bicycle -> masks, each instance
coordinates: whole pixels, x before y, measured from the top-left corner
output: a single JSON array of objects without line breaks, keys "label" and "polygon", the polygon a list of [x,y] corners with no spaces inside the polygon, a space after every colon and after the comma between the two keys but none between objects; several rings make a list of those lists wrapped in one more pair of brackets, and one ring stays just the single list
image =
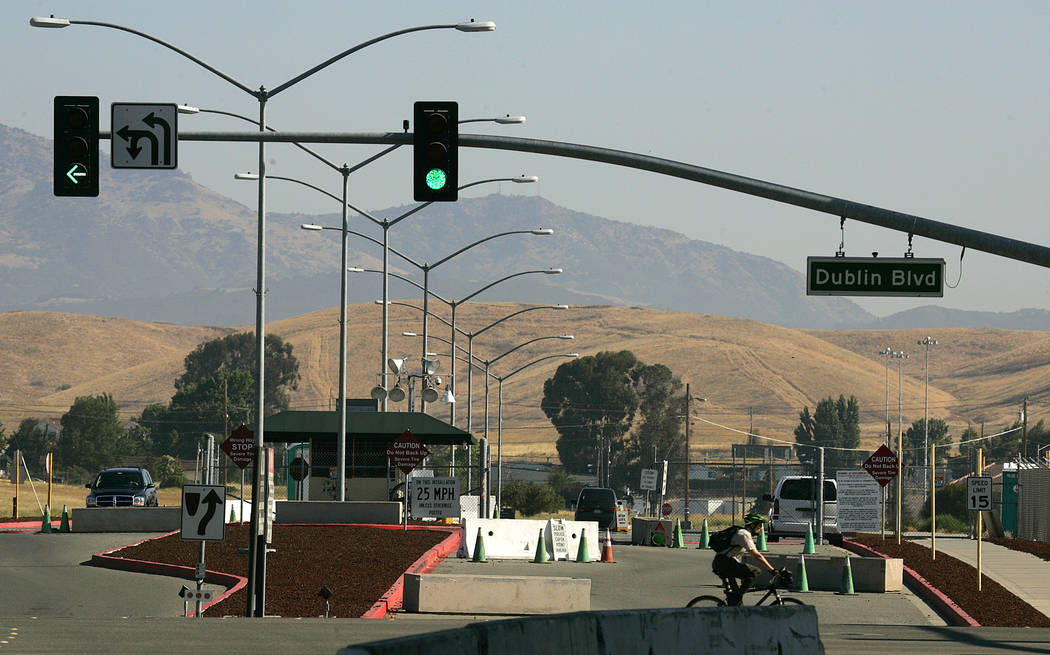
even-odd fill
[{"label": "bicycle", "polygon": [[[806,604],[797,598],[781,596],[780,588],[786,588],[790,585],[792,577],[789,572],[783,571],[773,577],[772,582],[768,585],[752,588],[747,592],[767,592],[753,606],[759,606],[766,602],[770,597],[774,598],[768,605],[776,606],[792,605],[804,605]],[[730,605],[729,600],[735,593],[729,578],[721,578],[724,598],[712,595],[704,595],[694,598],[687,603],[686,607],[718,607]]]}]

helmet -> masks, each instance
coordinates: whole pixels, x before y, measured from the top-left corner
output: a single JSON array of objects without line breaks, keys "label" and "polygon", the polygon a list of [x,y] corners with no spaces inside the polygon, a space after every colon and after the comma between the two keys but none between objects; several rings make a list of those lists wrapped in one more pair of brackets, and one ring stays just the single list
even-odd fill
[{"label": "helmet", "polygon": [[752,524],[765,523],[767,520],[766,516],[758,513],[748,513],[744,518],[744,522],[749,525]]}]

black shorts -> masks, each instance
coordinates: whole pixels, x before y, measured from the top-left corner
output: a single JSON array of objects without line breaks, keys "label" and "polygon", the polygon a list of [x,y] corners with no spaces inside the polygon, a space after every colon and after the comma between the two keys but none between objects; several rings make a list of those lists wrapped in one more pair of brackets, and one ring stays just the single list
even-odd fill
[{"label": "black shorts", "polygon": [[722,554],[717,554],[714,559],[712,565],[712,571],[721,578],[739,579],[743,581],[750,580],[752,583],[758,579],[761,574],[761,570],[753,566],[739,562],[732,558]]}]

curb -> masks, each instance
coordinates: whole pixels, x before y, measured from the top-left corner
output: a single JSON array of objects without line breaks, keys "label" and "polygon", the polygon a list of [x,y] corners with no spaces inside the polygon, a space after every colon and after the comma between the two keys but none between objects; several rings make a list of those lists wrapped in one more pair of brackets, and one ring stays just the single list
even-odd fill
[{"label": "curb", "polygon": [[[154,540],[178,534],[180,529],[92,555],[90,565],[113,569],[152,574],[165,575],[191,580],[195,579],[196,568],[194,567],[111,556],[110,553]],[[209,602],[202,605],[202,615],[206,609],[233,594],[247,584],[247,578],[219,571],[206,570],[204,582],[226,586],[226,591]],[[190,610],[185,616],[195,616],[194,610]]]},{"label": "curb", "polygon": [[[923,577],[905,565],[903,569],[906,586],[911,590],[930,604],[949,620],[953,626],[970,627],[980,627],[980,623],[978,622],[941,591],[934,587]],[[888,556],[865,545],[844,539],[843,547],[861,555],[871,555],[888,559]]]},{"label": "curb", "polygon": [[[446,538],[426,552],[407,569],[405,573],[427,573],[433,571],[440,562],[459,549],[462,531],[457,527],[450,527],[408,526],[409,529],[417,529],[450,532]],[[398,610],[402,607],[403,599],[404,573],[403,573],[385,594],[367,611],[360,618],[371,619],[382,618],[389,612]],[[367,527],[379,527],[387,529],[402,529],[402,526],[385,526],[373,525]]]}]

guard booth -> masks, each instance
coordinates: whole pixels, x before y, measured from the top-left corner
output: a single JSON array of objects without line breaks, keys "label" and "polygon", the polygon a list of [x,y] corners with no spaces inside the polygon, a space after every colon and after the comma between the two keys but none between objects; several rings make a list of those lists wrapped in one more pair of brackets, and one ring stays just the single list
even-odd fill
[{"label": "guard booth", "polygon": [[[433,453],[449,446],[477,445],[477,441],[467,432],[427,414],[418,412],[347,412],[345,473],[346,479],[345,499],[359,501],[387,501],[397,497],[405,476],[390,463],[386,453],[390,444],[407,430]],[[307,491],[304,500],[338,500],[337,444],[340,415],[339,411],[285,411],[266,418],[264,443],[309,444],[309,476],[302,488]],[[461,458],[466,461],[466,452]]]}]

